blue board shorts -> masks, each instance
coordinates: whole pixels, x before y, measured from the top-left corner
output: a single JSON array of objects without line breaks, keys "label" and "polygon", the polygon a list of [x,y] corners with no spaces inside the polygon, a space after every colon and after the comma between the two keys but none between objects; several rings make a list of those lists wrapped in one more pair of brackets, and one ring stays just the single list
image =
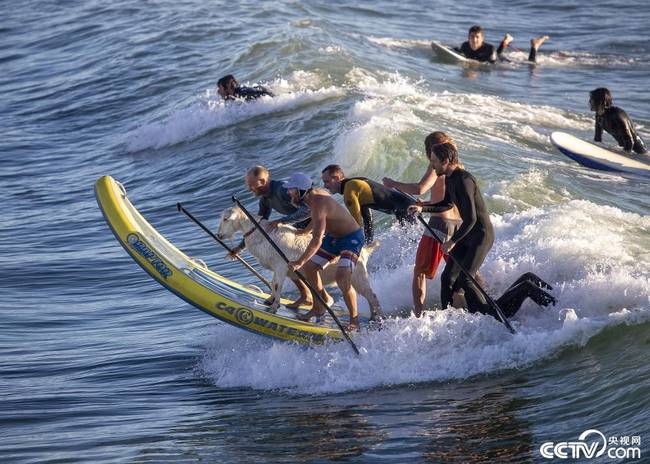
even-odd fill
[{"label": "blue board shorts", "polygon": [[364,243],[364,236],[363,229],[360,228],[355,231],[343,237],[336,238],[327,233],[325,235],[321,247],[310,260],[323,269],[333,260],[339,256],[341,257],[338,263],[338,267],[348,267],[352,268],[357,262]]}]

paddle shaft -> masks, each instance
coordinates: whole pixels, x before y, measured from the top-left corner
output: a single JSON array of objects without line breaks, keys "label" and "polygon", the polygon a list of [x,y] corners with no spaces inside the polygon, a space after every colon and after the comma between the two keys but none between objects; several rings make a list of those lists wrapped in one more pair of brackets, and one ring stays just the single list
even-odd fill
[{"label": "paddle shaft", "polygon": [[[340,321],[328,304],[325,301],[320,294],[303,275],[300,271],[296,270],[294,272],[299,279],[306,285],[315,297],[326,309],[337,325],[343,335],[350,344],[356,354],[359,355],[360,353],[357,347],[344,329]],[[239,201],[234,195],[232,199],[237,205],[241,209],[277,252],[288,265],[290,261],[283,251],[278,246],[258,222]]]},{"label": "paddle shaft", "polygon": [[[474,277],[450,252],[447,256],[465,274],[480,291],[492,307],[503,324],[507,327],[510,332],[514,334],[515,330],[511,325],[503,312],[496,302],[491,298]],[[433,229],[424,219],[420,213],[416,216],[420,222],[424,225],[435,239],[442,245],[443,241],[439,238]]]},{"label": "paddle shaft", "polygon": [[[450,252],[447,257],[453,261],[460,269],[473,283],[480,291],[486,299],[488,303],[492,306],[500,320],[508,329],[511,333],[515,333],[514,329],[511,325],[503,312],[496,302],[491,298],[474,277]],[[438,242],[442,245],[443,242],[431,227],[424,219],[421,214],[417,214],[418,219]],[[417,200],[414,196],[400,190],[396,189],[408,196],[415,201]]]},{"label": "paddle shaft", "polygon": [[241,257],[234,253],[232,249],[222,241],[188,211],[183,207],[181,203],[177,203],[177,210],[183,213],[201,228],[209,235],[218,243],[230,253],[261,281],[272,291],[272,285],[263,276],[244,260]]}]

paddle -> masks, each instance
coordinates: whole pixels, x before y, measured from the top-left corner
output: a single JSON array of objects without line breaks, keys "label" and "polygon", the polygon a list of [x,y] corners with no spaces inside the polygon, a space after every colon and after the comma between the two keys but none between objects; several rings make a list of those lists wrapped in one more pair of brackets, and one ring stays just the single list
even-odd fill
[{"label": "paddle", "polygon": [[[474,284],[481,292],[488,302],[492,307],[500,320],[508,329],[512,334],[516,333],[501,309],[498,305],[487,293],[480,285],[478,282],[464,266],[450,253],[446,256],[453,261],[460,269]],[[416,218],[425,226],[438,242],[442,245],[443,241],[439,238],[431,227],[419,213]]]},{"label": "paddle", "polygon": [[[473,283],[480,291],[494,310],[500,320],[508,329],[512,334],[516,333],[503,312],[496,302],[491,298],[474,277],[450,252],[447,257],[453,261],[460,269]],[[421,214],[417,214],[417,218],[428,230],[437,242],[438,241],[442,246],[443,242],[431,227],[424,219]],[[413,196],[406,193],[402,192],[409,196],[415,200]]]},{"label": "paddle", "polygon": [[218,243],[230,253],[234,255],[236,259],[240,261],[243,265],[261,281],[272,291],[272,288],[270,283],[250,265],[238,255],[233,253],[233,250],[229,247],[214,234],[203,224],[197,219],[178,202],[176,205],[178,211],[184,213],[188,217],[201,228],[209,235]]},{"label": "paddle", "polygon": [[[337,325],[341,332],[349,343],[357,355],[360,355],[360,352],[343,327],[336,315],[322,297],[303,275],[299,270],[293,271],[299,279],[307,286],[314,296],[326,309]],[[278,246],[259,223],[233,194],[232,200],[245,214],[248,218],[261,233],[277,252],[288,265],[290,261],[282,250]]]}]

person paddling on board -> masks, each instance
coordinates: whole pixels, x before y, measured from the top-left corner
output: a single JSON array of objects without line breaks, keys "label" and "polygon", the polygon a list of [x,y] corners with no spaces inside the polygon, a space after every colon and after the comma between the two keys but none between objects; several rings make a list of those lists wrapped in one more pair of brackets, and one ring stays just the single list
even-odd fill
[{"label": "person paddling on board", "polygon": [[[478,25],[474,25],[469,29],[468,40],[462,44],[460,48],[453,48],[458,52],[467,58],[483,62],[495,63],[499,60],[507,60],[501,55],[510,44],[514,38],[507,32],[496,50],[493,44],[484,42],[484,31],[482,27]],[[544,42],[549,39],[549,36],[545,35],[530,40],[531,46],[528,59],[529,62],[536,63],[537,51]]]},{"label": "person paddling on board", "polygon": [[[423,310],[426,296],[426,279],[433,279],[441,261],[447,256],[442,252],[440,242],[433,237],[427,228],[425,229],[417,248],[415,265],[413,269],[412,292],[415,317],[420,317]],[[433,146],[442,143],[450,143],[455,145],[452,139],[445,132],[435,131],[428,135],[425,140],[425,151],[429,164],[425,173],[418,183],[407,183],[396,181],[387,177],[383,178],[383,184],[389,188],[394,188],[412,195],[422,195],[431,189],[431,202],[436,202],[444,199],[444,175],[437,175],[432,162]],[[443,241],[449,239],[459,225],[461,221],[457,208],[453,208],[447,211],[432,214],[429,220],[429,224]]]},{"label": "person paddling on board", "polygon": [[[271,180],[269,170],[263,166],[258,165],[249,169],[245,176],[245,182],[248,188],[259,200],[258,217],[268,220],[273,210],[285,215],[279,219],[266,223],[267,230],[271,230],[281,223],[291,224],[298,229],[304,230],[308,227],[311,213],[307,204],[297,206],[293,204],[287,190],[281,181]],[[300,292],[300,298],[293,303],[286,305],[293,310],[312,298],[308,288],[299,278],[291,277],[292,280]],[[230,259],[234,259],[246,246],[244,240],[226,256]]]},{"label": "person paddling on board", "polygon": [[632,122],[625,111],[619,107],[612,106],[613,101],[610,91],[606,88],[597,88],[590,92],[590,109],[596,113],[595,120],[595,133],[594,140],[601,143],[603,130],[607,132],[615,138],[619,146],[629,153],[633,150],[636,154],[646,154],[647,150],[644,142],[637,133]]},{"label": "person paddling on board", "polygon": [[346,206],[359,225],[364,227],[364,232],[366,243],[372,243],[374,239],[374,231],[372,213],[372,209],[394,215],[402,225],[406,222],[415,223],[415,218],[408,213],[408,207],[414,204],[414,200],[400,192],[388,188],[377,182],[361,177],[346,178],[343,170],[339,165],[331,164],[322,170],[322,180],[325,187],[333,194],[342,194]]},{"label": "person paddling on board", "polygon": [[[308,205],[311,211],[311,219],[313,238],[300,258],[290,262],[288,267],[292,271],[303,269],[309,282],[321,295],[326,302],[328,297],[323,287],[321,275],[322,271],[335,257],[340,256],[336,272],[336,281],[349,311],[350,320],[348,331],[357,330],[359,326],[356,292],[352,286],[352,270],[357,261],[364,244],[363,230],[345,207],[337,202],[326,190],[313,187],[311,178],[304,173],[295,173],[285,184],[294,205],[298,206],[304,204]],[[313,307],[307,314],[295,316],[300,320],[308,321],[313,317],[321,317],[326,311],[318,299],[314,299]]]},{"label": "person paddling on board", "polygon": [[[437,176],[445,176],[444,199],[435,203],[422,203],[409,207],[414,213],[431,212],[437,213],[450,210],[455,206],[459,211],[462,223],[451,236],[441,246],[443,253],[451,254],[454,259],[447,262],[441,278],[441,301],[443,309],[453,304],[453,291],[463,289],[469,311],[492,315],[497,318],[496,313],[476,285],[461,269],[459,264],[469,272],[472,276],[476,275],[494,241],[494,231],[484,201],[476,180],[471,174],[460,167],[455,144],[447,143],[433,144],[431,160]],[[542,285],[549,286],[531,272],[517,280],[501,298],[501,302],[508,308],[503,312],[513,315],[528,296],[543,305],[555,303],[555,299],[539,288]]]},{"label": "person paddling on board", "polygon": [[217,82],[218,92],[221,97],[226,101],[238,99],[243,99],[247,101],[255,100],[260,97],[265,96],[273,97],[274,95],[267,89],[261,86],[250,87],[240,86],[239,84],[233,75],[230,74],[223,77]]}]

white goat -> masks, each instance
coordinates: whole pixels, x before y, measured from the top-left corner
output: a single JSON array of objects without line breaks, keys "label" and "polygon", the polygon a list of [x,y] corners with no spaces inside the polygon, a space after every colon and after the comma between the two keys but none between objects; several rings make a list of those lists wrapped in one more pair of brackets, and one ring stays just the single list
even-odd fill
[{"label": "white goat", "polygon": [[[271,303],[270,312],[276,312],[280,302],[282,286],[288,274],[288,269],[287,265],[277,252],[239,207],[233,207],[223,211],[217,235],[221,239],[230,239],[238,232],[246,233],[251,232],[244,239],[247,248],[262,266],[273,272]],[[364,246],[352,274],[352,287],[368,301],[371,312],[371,319],[382,318],[383,314],[377,297],[370,286],[366,264],[369,256],[379,243],[375,242],[368,246]],[[307,247],[312,238],[312,234],[297,235],[295,228],[289,225],[281,224],[268,234],[291,261],[299,258]],[[335,277],[336,267],[334,262],[324,269],[321,276],[324,287],[335,283]],[[266,220],[259,220],[262,227],[266,224]]]}]

